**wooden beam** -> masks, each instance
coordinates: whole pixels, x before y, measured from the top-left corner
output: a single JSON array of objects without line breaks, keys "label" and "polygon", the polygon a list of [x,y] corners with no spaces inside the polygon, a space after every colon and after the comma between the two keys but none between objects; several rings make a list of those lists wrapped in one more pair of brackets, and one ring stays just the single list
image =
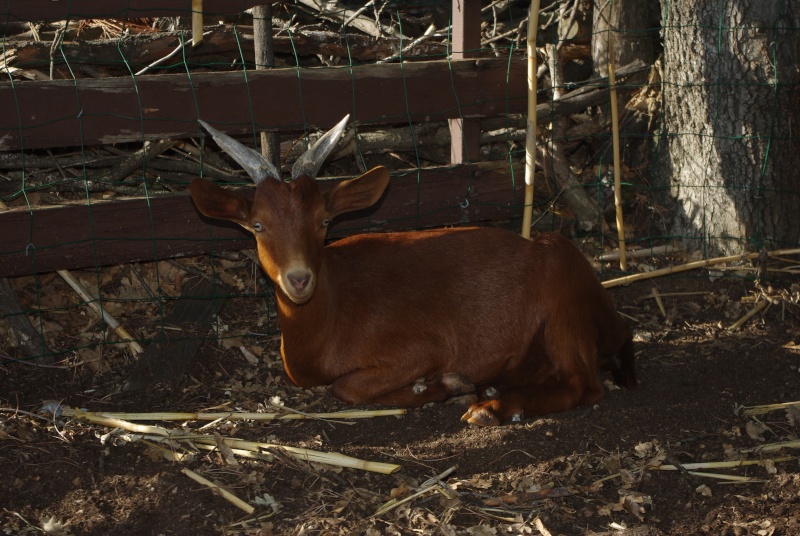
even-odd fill
[{"label": "wooden beam", "polygon": [[[82,65],[111,67],[116,66],[121,69],[137,71],[170,53],[189,37],[182,31],[141,33],[113,39],[79,40],[61,43],[57,56],[50,58],[51,43],[43,41],[7,41],[6,54],[14,56],[12,65],[21,69],[47,67],[53,60],[55,67],[69,63],[74,68]],[[386,58],[400,52],[401,39],[390,37],[376,38],[353,33],[347,34],[299,29],[292,32],[291,37],[286,35],[273,36],[273,42],[276,53],[304,56],[318,54],[333,56],[365,62]],[[248,63],[254,52],[254,27],[239,24],[235,26],[207,27],[202,48],[186,47],[182,52],[189,67],[216,62],[241,61],[242,55]],[[431,57],[444,57],[446,49],[445,43],[425,42],[414,47],[417,53]],[[254,11],[254,26],[259,20]]]},{"label": "wooden beam", "polygon": [[[150,198],[67,205],[34,210],[10,209],[0,214],[0,277],[36,274],[62,269],[76,269],[139,261],[152,261],[213,251],[246,249],[254,246],[252,236],[233,223],[209,220],[200,216],[187,193]],[[342,216],[331,229],[331,239],[366,231],[393,231],[507,219],[518,216],[521,212],[524,183],[513,185],[508,162],[488,162],[466,166],[413,170],[393,176],[388,192],[375,209]],[[341,179],[322,180],[322,189],[327,190]],[[522,177],[522,166],[515,170],[515,176]]]},{"label": "wooden beam", "polygon": [[515,58],[509,63],[507,58],[367,65],[344,68],[276,69],[248,73],[246,79],[242,72],[182,74],[116,78],[18,82],[0,84],[0,151],[42,148],[80,146],[169,138],[184,138],[200,134],[196,119],[201,118],[230,134],[248,133],[255,129],[302,130],[302,122],[324,128],[331,127],[349,110],[353,121],[363,124],[389,124],[408,121],[419,122],[450,119],[459,113],[473,117],[525,112],[525,58]]},{"label": "wooden beam", "polygon": [[[452,60],[459,60],[478,56],[481,44],[481,3],[462,0],[452,0],[452,30],[451,34]],[[462,109],[457,111],[461,116],[449,120],[451,135],[451,163],[460,164],[478,160],[480,147],[480,129],[479,118],[466,118],[469,113]]]},{"label": "wooden beam", "polygon": [[[174,17],[191,15],[191,0],[75,0],[63,1],[41,0],[5,0],[3,8],[3,21],[42,21],[114,18],[119,19],[153,17]],[[204,0],[204,13],[210,15],[229,15],[241,12],[263,2],[258,0]]]}]

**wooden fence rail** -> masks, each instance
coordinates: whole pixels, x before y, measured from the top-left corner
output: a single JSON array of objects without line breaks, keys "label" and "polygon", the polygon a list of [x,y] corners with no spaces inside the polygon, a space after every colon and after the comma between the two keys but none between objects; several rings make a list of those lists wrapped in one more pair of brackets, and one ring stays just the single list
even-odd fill
[{"label": "wooden fence rail", "polygon": [[[0,212],[0,228],[14,232],[0,232],[0,278],[46,272],[58,269],[74,269],[137,261],[162,260],[181,255],[198,254],[213,250],[235,250],[255,247],[251,236],[235,224],[202,218],[197,212],[189,196],[185,193],[146,199],[142,198],[66,205],[34,210],[15,208]],[[469,222],[508,219],[518,214],[522,200],[521,184],[515,186],[509,179],[510,171],[508,162],[488,162],[445,168],[432,168],[395,175],[383,200],[375,209],[361,213],[342,216],[331,229],[331,237],[336,238],[364,230],[391,231],[459,224]],[[335,179],[321,181],[325,191],[339,181]]]},{"label": "wooden fence rail", "polygon": [[349,112],[353,122],[364,124],[415,123],[459,117],[476,117],[521,112],[525,110],[524,58],[516,57],[510,63],[507,58],[372,65],[340,68],[284,69],[244,73],[240,72],[156,75],[142,77],[18,82],[0,84],[0,151],[93,145],[167,138],[175,139],[199,135],[196,119],[201,118],[232,134],[251,132],[255,129],[302,130],[304,123],[327,129]]}]

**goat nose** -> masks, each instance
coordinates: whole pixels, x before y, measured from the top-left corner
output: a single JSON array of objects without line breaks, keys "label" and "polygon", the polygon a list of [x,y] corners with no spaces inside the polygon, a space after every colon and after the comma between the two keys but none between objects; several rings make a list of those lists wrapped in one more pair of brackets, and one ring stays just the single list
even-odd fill
[{"label": "goat nose", "polygon": [[287,278],[292,286],[296,291],[303,291],[308,285],[311,279],[311,272],[307,270],[296,270],[287,273]]}]

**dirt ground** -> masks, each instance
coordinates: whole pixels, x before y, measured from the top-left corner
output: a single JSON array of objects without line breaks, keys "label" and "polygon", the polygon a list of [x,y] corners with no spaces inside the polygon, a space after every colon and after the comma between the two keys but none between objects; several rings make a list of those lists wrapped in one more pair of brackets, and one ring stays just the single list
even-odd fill
[{"label": "dirt ground", "polygon": [[[707,272],[641,283],[610,291],[636,333],[639,385],[634,391],[610,390],[596,406],[491,429],[472,427],[458,420],[464,408],[439,404],[409,411],[406,415],[353,420],[346,424],[315,420],[272,423],[216,421],[202,432],[339,453],[371,461],[399,464],[400,470],[390,475],[296,461],[284,454],[270,462],[240,458],[234,463],[224,452],[197,452],[182,462],[169,462],[134,434],[110,434],[112,429],[62,417],[54,422],[34,415],[46,400],[93,411],[270,411],[275,402],[302,411],[350,410],[321,388],[303,391],[281,380],[276,337],[246,335],[227,346],[208,339],[179,388],[154,388],[142,396],[123,396],[118,389],[136,362],[122,351],[102,353],[103,365],[72,355],[66,368],[44,368],[7,361],[0,365],[0,521],[4,534],[146,535],[157,534],[439,534],[498,535],[503,534],[800,535],[800,467],[797,456],[800,415],[797,407],[747,417],[740,407],[800,401],[800,350],[789,347],[800,340],[799,279],[774,280],[769,294],[775,303],[734,331],[724,330],[752,308],[756,283],[731,276],[711,281]],[[225,333],[244,332],[267,319],[263,298],[229,299],[219,317]],[[184,466],[221,485],[256,508],[251,516],[181,473]],[[757,462],[743,467],[694,468],[685,464],[736,460]],[[152,422],[165,428],[198,430],[208,422]],[[392,498],[409,500],[377,516],[377,508]],[[654,285],[663,295],[666,318],[650,295]],[[261,364],[252,366],[237,345],[253,350]],[[768,445],[794,439],[794,449],[771,450]],[[658,464],[678,465],[678,470],[656,470]],[[88,311],[75,329],[87,330]],[[425,482],[452,469],[432,485]],[[65,327],[60,337],[76,337]],[[24,293],[27,281],[14,283]]]}]

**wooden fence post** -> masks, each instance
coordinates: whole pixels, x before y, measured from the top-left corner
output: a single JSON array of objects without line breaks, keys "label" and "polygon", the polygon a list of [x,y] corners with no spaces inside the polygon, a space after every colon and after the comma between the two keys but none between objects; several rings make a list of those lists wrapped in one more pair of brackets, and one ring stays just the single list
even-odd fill
[{"label": "wooden fence post", "polygon": [[[480,26],[481,22],[481,3],[470,0],[452,0],[452,26],[451,41],[452,59],[463,59],[476,56],[481,44]],[[451,163],[458,164],[478,160],[480,145],[480,120],[460,117],[449,120],[451,139]]]}]

